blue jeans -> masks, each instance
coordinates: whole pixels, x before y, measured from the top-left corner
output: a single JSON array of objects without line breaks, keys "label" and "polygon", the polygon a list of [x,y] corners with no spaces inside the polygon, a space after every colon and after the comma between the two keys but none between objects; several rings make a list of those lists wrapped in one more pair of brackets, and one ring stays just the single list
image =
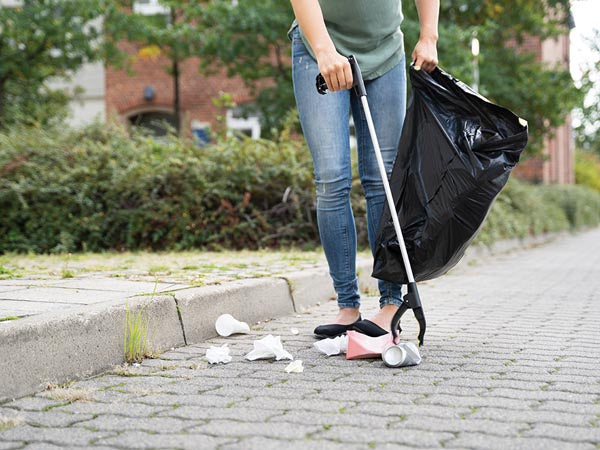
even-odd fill
[{"label": "blue jeans", "polygon": [[[317,63],[309,54],[296,26],[292,35],[292,64],[293,86],[303,133],[312,156],[317,200],[317,218],[319,233],[340,308],[357,308],[361,305],[356,272],[356,259],[357,243],[355,222],[350,201],[350,193],[352,180],[349,135],[349,115],[351,110],[356,130],[359,178],[365,195],[369,243],[373,254],[377,228],[386,198],[366,120],[359,98],[352,89],[321,95],[316,91],[315,78],[319,71]],[[399,142],[406,109],[406,80],[404,57],[400,64],[376,79],[365,81],[367,96],[388,177],[390,177]],[[380,295],[380,307],[389,304],[400,305],[402,301],[402,285],[378,279]]]}]

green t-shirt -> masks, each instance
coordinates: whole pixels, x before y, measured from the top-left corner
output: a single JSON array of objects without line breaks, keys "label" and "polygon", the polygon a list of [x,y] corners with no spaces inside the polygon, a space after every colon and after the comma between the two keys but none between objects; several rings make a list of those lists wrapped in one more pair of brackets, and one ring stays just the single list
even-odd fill
[{"label": "green t-shirt", "polygon": [[[376,78],[382,75],[399,63],[404,53],[403,34],[400,27],[403,17],[401,7],[401,0],[319,0],[327,30],[338,52],[345,56],[354,55],[358,61],[364,80]],[[311,56],[316,59],[315,55],[301,29],[300,34]],[[287,35],[291,40],[291,32],[298,24],[295,18],[288,31]]]}]

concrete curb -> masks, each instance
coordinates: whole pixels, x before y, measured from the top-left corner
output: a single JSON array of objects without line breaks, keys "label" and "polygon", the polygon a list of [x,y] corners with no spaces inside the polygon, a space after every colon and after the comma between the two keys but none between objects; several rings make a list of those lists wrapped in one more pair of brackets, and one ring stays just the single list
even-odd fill
[{"label": "concrete curb", "polygon": [[220,314],[227,313],[231,314],[238,319],[252,324],[258,321],[290,314],[294,312],[292,299],[288,285],[284,280],[270,277],[263,278],[233,281],[222,285],[210,286],[180,290],[175,292],[175,297],[187,343],[197,343],[216,335],[214,325],[215,321]]},{"label": "concrete curb", "polygon": [[[233,281],[225,284],[177,290],[168,295],[130,297],[91,305],[63,312],[44,314],[4,324],[0,329],[0,401],[19,397],[39,391],[45,383],[61,383],[99,373],[123,362],[123,337],[127,302],[133,312],[145,307],[150,322],[148,343],[152,352],[161,352],[170,348],[199,342],[216,335],[213,322],[221,313],[229,313],[238,319],[252,324],[261,321],[304,311],[311,306],[336,298],[327,267],[270,277]],[[565,232],[544,235],[530,238],[502,241],[490,247],[470,247],[461,261],[453,270],[459,270],[474,259],[483,259],[492,255],[548,242],[569,234]],[[372,259],[358,258],[356,267],[361,293],[376,294],[378,290],[377,280],[371,277]]]},{"label": "concrete curb", "polygon": [[[0,330],[0,401],[25,395],[43,389],[44,383],[61,383],[71,379],[85,377],[107,369],[123,362],[123,340],[126,311],[125,298],[69,310],[69,314],[53,313],[34,316],[6,324]],[[131,311],[138,311],[145,306],[149,322],[148,344],[153,351],[162,351],[184,343],[177,313],[172,297],[131,297],[126,300]]]}]

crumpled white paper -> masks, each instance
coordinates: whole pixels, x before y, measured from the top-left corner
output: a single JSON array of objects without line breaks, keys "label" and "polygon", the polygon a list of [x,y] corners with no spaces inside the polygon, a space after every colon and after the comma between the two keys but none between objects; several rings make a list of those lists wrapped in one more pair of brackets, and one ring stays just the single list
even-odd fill
[{"label": "crumpled white paper", "polygon": [[329,356],[337,355],[341,353],[346,353],[348,344],[348,335],[342,335],[334,338],[323,339],[318,341],[313,344],[316,349]]},{"label": "crumpled white paper", "polygon": [[212,364],[223,363],[227,363],[231,362],[232,358],[230,354],[230,350],[227,346],[227,344],[222,345],[224,346],[219,347],[213,346],[206,350],[206,357],[209,363]]},{"label": "crumpled white paper", "polygon": [[303,369],[302,360],[295,360],[288,364],[285,369],[285,372],[290,373],[302,373],[304,368]]},{"label": "crumpled white paper", "polygon": [[280,336],[267,335],[267,336],[259,340],[254,340],[254,349],[246,355],[246,359],[251,360],[275,358],[276,360],[287,359],[293,360],[292,355],[285,350],[283,348],[281,341]]},{"label": "crumpled white paper", "polygon": [[299,333],[299,330],[296,328],[291,328],[290,330],[291,334],[296,335],[300,334]]}]

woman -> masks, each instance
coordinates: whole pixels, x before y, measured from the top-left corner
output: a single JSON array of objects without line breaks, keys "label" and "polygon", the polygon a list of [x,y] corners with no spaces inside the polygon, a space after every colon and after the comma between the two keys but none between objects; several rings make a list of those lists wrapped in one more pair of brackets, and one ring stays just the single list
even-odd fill
[{"label": "woman", "polygon": [[[358,281],[356,274],[356,228],[350,203],[351,167],[349,140],[349,114],[351,109],[356,130],[359,174],[366,200],[368,235],[372,253],[379,221],[385,201],[385,194],[360,100],[352,89],[353,79],[347,56],[354,54],[361,69],[386,170],[390,176],[400,137],[406,106],[406,80],[403,36],[400,26],[402,19],[401,0],[290,0],[296,17],[288,32],[292,45],[293,86],[301,124],[313,161],[317,203],[317,220],[320,237],[338,299],[339,312],[333,322],[315,327],[315,335],[331,338],[352,328],[375,337],[389,332],[391,319],[402,302],[401,285],[379,280],[380,310],[371,320],[361,320]],[[415,0],[420,22],[420,37],[411,56],[417,70],[432,71],[437,64],[437,32],[439,0]],[[315,78],[320,71],[330,91],[327,95],[319,95],[315,87]]]}]

